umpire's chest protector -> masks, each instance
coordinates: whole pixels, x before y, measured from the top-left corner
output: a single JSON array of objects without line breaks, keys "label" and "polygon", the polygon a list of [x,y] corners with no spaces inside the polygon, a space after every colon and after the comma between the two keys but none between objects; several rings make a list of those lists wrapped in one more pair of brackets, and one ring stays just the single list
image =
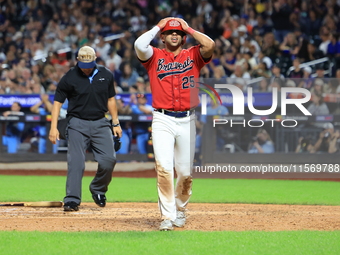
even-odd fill
[{"label": "umpire's chest protector", "polygon": [[154,52],[152,57],[146,62],[142,63],[148,72],[153,99],[152,106],[157,109],[164,109],[176,111],[183,111],[194,108],[199,104],[198,91],[198,87],[195,79],[199,78],[200,69],[206,64],[201,55],[199,50],[199,46],[194,46],[188,49],[184,49],[176,56],[172,53],[168,52],[164,49],[153,48]]}]

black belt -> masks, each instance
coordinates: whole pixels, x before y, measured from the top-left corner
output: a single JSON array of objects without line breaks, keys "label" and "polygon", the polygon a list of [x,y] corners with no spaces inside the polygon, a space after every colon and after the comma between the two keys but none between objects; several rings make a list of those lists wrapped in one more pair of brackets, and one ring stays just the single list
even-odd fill
[{"label": "black belt", "polygon": [[105,117],[106,116],[101,116],[103,117],[92,118],[94,119],[88,119],[76,117],[77,118],[82,119],[80,120],[92,121],[96,121],[101,119]]},{"label": "black belt", "polygon": [[155,111],[160,112],[166,115],[174,117],[179,118],[187,117],[193,114],[194,112],[195,114],[195,110],[194,109],[186,111],[171,111],[163,109],[155,109]]}]

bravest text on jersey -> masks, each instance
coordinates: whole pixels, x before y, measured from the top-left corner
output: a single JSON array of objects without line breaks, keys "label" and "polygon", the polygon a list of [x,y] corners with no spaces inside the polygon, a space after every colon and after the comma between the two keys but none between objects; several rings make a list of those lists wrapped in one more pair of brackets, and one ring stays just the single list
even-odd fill
[{"label": "bravest text on jersey", "polygon": [[167,73],[158,74],[158,78],[162,79],[167,76],[170,75],[183,73],[193,68],[193,63],[194,61],[188,57],[183,63],[177,62],[171,62],[167,64],[164,64],[165,60],[166,59],[159,59],[158,61],[157,68],[157,72],[164,71],[172,71]]}]

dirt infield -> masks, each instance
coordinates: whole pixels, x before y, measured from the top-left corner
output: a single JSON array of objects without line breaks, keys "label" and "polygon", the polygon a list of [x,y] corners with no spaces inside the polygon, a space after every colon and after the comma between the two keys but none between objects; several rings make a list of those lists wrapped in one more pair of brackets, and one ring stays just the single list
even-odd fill
[{"label": "dirt infield", "polygon": [[[104,208],[97,207],[94,203],[83,203],[78,212],[64,212],[62,208],[5,207],[0,207],[0,230],[36,231],[127,231],[131,230],[138,231],[156,231],[160,222],[160,218],[157,203],[110,203]],[[340,206],[308,206],[286,205],[265,205],[243,204],[204,204],[192,203],[188,205],[188,222],[184,229],[177,228],[174,230],[183,230],[218,231],[226,230],[237,231],[253,230],[264,231],[303,230],[340,230]]]},{"label": "dirt infield", "polygon": [[[0,207],[0,230],[35,231],[103,231],[157,231],[161,220],[157,203],[108,203],[105,208],[101,208],[92,203],[82,203],[78,212],[64,212],[62,208],[6,207]],[[224,230],[235,231],[255,230],[262,231],[307,230],[340,230],[340,206],[312,206],[290,205],[234,204],[208,204],[188,203],[188,222],[183,230],[220,231]],[[0,169],[0,174],[19,175],[65,175],[67,171],[56,169],[52,170],[34,169],[18,170],[17,169]],[[156,172],[152,169],[140,169],[140,171],[118,171],[113,173],[113,177],[147,177],[152,178],[156,177]],[[85,176],[94,176],[94,171],[85,171]],[[177,231],[182,229],[176,227]]]}]

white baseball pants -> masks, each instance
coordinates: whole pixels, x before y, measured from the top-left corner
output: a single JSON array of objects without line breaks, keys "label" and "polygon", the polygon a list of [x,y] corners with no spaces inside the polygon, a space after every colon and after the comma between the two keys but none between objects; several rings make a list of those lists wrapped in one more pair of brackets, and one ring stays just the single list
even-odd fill
[{"label": "white baseball pants", "polygon": [[[195,124],[195,113],[187,117],[179,118],[171,117],[159,112],[153,111],[152,132],[152,137],[157,175],[158,195],[159,196],[158,203],[161,213],[162,219],[169,219],[173,221],[176,219],[176,210],[184,211],[192,193],[192,179],[191,175],[195,149],[195,135],[196,131]],[[176,185],[174,188],[174,166],[177,174],[177,180]]]}]

